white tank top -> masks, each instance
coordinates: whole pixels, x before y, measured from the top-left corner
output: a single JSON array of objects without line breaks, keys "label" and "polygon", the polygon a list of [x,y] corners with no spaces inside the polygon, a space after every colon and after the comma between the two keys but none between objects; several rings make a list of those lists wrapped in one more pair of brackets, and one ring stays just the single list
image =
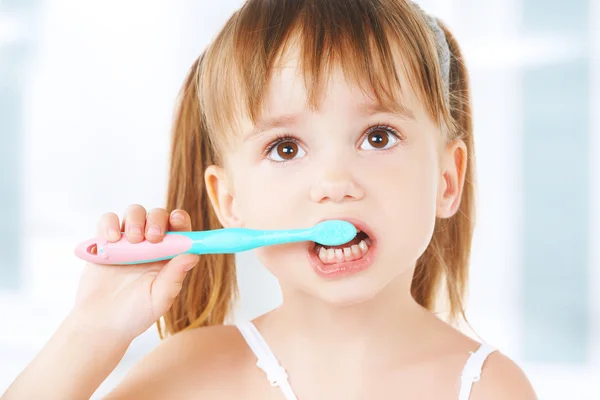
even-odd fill
[{"label": "white tank top", "polygon": [[[279,387],[286,400],[297,400],[288,380],[288,376],[285,370],[280,364],[262,336],[255,326],[251,321],[246,321],[235,324],[257,358],[257,366],[263,370],[272,386]],[[462,371],[460,388],[458,400],[468,400],[471,392],[472,384],[480,379],[482,368],[485,361],[489,354],[497,350],[488,344],[482,343],[476,351],[471,353]]]}]

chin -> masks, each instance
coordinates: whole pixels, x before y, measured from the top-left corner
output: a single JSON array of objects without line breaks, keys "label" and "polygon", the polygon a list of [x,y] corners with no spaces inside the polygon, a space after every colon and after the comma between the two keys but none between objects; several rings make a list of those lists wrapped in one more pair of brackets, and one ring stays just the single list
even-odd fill
[{"label": "chin", "polygon": [[383,282],[381,277],[372,276],[368,277],[366,276],[362,277],[358,277],[342,281],[332,282],[314,287],[307,288],[306,294],[322,302],[335,307],[345,307],[352,306],[367,302],[371,300],[384,290],[386,282]]}]

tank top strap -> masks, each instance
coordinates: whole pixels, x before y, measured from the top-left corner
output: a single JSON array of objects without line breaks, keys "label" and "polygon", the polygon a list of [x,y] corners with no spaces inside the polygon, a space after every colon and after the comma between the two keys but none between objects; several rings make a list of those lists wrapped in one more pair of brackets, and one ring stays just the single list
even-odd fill
[{"label": "tank top strap", "polygon": [[481,376],[483,365],[488,356],[496,350],[494,347],[486,343],[482,343],[476,351],[471,353],[471,354],[467,360],[461,374],[461,382],[459,394],[459,400],[468,400],[471,392],[473,383],[479,381]]},{"label": "tank top strap", "polygon": [[268,345],[254,324],[250,321],[243,321],[236,324],[236,326],[247,343],[255,355],[257,359],[256,365],[265,373],[270,384],[275,387],[279,387],[287,400],[297,400],[297,399],[289,383],[287,373],[281,365]]}]

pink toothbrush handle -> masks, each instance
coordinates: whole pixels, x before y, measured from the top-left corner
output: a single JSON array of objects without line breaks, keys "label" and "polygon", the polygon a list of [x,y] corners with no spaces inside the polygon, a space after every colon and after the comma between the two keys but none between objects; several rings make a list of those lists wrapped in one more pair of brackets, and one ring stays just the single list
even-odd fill
[{"label": "pink toothbrush handle", "polygon": [[111,242],[94,238],[81,243],[75,248],[75,255],[81,259],[92,263],[112,265],[115,264],[138,264],[172,258],[179,254],[184,253],[191,249],[193,243],[192,239],[182,234],[172,233],[167,233],[161,242],[156,243],[152,243],[146,240],[139,243],[131,244],[124,235],[118,242]]}]

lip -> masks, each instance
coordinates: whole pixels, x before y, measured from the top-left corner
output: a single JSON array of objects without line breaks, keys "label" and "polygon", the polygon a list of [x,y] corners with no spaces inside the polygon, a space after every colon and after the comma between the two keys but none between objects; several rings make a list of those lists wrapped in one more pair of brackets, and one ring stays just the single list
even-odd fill
[{"label": "lip", "polygon": [[337,278],[354,274],[368,269],[372,264],[376,256],[378,247],[377,242],[377,238],[370,227],[365,222],[355,218],[342,217],[322,219],[319,223],[327,220],[343,220],[353,224],[357,229],[362,231],[368,235],[371,242],[367,254],[362,258],[358,260],[326,265],[319,259],[314,249],[314,243],[311,242],[307,247],[307,252],[309,261],[315,272],[320,276],[326,278]]}]

